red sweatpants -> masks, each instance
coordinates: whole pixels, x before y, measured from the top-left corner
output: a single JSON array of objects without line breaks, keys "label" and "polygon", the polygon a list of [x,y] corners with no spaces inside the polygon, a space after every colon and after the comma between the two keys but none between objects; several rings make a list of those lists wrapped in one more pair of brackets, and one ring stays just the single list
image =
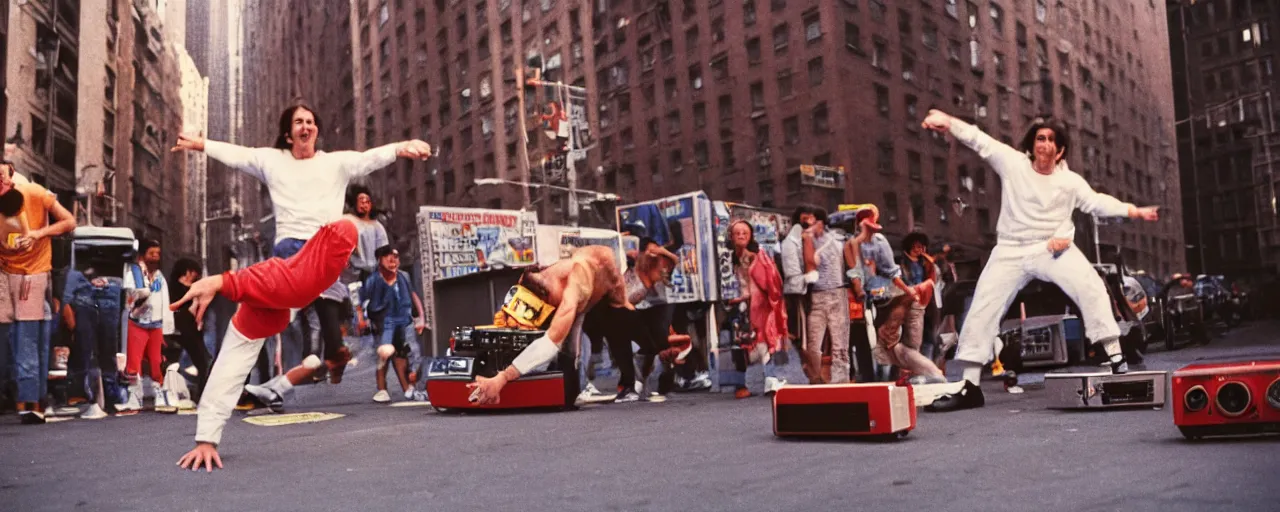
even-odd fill
[{"label": "red sweatpants", "polygon": [[148,368],[150,377],[157,383],[163,382],[162,360],[162,350],[164,343],[163,332],[162,328],[148,329],[142,327],[129,320],[128,325],[127,359],[126,366],[126,374],[132,377],[140,375],[142,368],[142,360],[145,356],[149,362]]},{"label": "red sweatpants", "polygon": [[347,265],[358,240],[358,230],[352,222],[344,219],[323,226],[314,237],[307,241],[300,251],[288,259],[272,258],[238,271],[223,273],[224,281],[221,294],[241,305],[231,320],[235,328],[249,339],[261,339],[283,331],[289,320],[289,310],[303,308],[315,300],[323,291],[336,282]]}]

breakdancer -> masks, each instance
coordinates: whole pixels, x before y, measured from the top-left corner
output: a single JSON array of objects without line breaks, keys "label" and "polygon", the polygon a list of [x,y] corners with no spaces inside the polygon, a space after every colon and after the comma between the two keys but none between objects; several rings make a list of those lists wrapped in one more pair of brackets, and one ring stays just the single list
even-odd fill
[{"label": "breakdancer", "polygon": [[[577,352],[582,324],[591,316],[591,323],[606,327],[604,334],[610,346],[626,347],[625,353],[613,359],[621,364],[632,360],[630,344],[633,339],[642,339],[634,307],[654,286],[668,282],[678,260],[674,254],[656,244],[641,244],[646,248],[637,254],[635,271],[624,274],[619,270],[613,250],[599,245],[579,248],[569,259],[559,261],[540,271],[526,273],[503,309],[510,320],[529,328],[539,328],[549,320],[546,333],[523,350],[510,365],[493,378],[477,377],[477,381],[469,385],[472,401],[479,404],[495,404],[499,402],[501,390],[507,383],[552,362],[567,341],[569,350]],[[620,383],[619,401],[625,401],[634,394],[634,367],[627,376]]]},{"label": "breakdancer", "polygon": [[1128,372],[1119,341],[1120,333],[1105,285],[1083,253],[1072,244],[1075,229],[1070,215],[1076,209],[1098,216],[1123,216],[1150,221],[1158,221],[1158,206],[1139,207],[1095,191],[1081,176],[1069,170],[1065,158],[1071,145],[1063,124],[1051,119],[1035,119],[1017,149],[1001,143],[976,127],[937,110],[931,110],[922,124],[926,129],[949,134],[979,154],[1002,179],[1001,209],[997,227],[997,242],[977,283],[974,300],[960,334],[956,362],[962,365],[966,383],[960,391],[942,396],[927,409],[931,411],[947,411],[984,406],[985,400],[978,385],[983,367],[995,354],[999,323],[1018,292],[1034,278],[1055,284],[1080,307],[1088,337],[1108,354],[1113,374]]},{"label": "breakdancer", "polygon": [[[428,159],[432,151],[428,144],[419,140],[394,143],[362,152],[344,151],[329,153],[314,148],[321,126],[312,110],[303,104],[287,107],[280,116],[278,136],[273,148],[246,148],[181,134],[173,151],[203,151],[212,158],[255,177],[267,185],[274,206],[278,243],[293,240],[305,241],[298,252],[287,259],[273,258],[243,269],[201,279],[193,284],[184,297],[170,306],[173,310],[188,304],[199,325],[210,302],[218,292],[240,305],[227,331],[199,407],[195,448],[181,458],[177,465],[195,470],[204,465],[209,471],[222,465],[217,449],[225,422],[230,416],[266,338],[282,331],[290,319],[290,310],[305,307],[337,281],[358,242],[358,218],[341,214],[348,181],[392,164],[396,158]],[[282,395],[296,384],[310,380],[322,363],[313,355],[272,384]],[[345,360],[330,360],[330,371],[346,365]],[[335,348],[326,347],[326,352],[336,352]]]}]

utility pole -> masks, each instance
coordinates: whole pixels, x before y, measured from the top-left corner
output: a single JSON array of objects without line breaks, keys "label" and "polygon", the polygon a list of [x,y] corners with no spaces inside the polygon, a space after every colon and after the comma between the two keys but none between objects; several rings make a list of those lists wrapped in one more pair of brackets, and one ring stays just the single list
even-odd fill
[{"label": "utility pole", "polygon": [[1196,213],[1196,231],[1197,235],[1196,246],[1198,253],[1200,269],[1200,273],[1204,274],[1208,273],[1205,251],[1203,216],[1199,178],[1199,170],[1197,165],[1196,152],[1195,119],[1190,74],[1190,64],[1186,17],[1187,13],[1185,2],[1179,2],[1180,33],[1183,46],[1184,76],[1187,98],[1190,155]]},{"label": "utility pole", "polygon": [[522,189],[522,209],[526,209],[531,205],[529,185],[530,180],[529,157],[528,147],[529,143],[526,122],[526,107],[524,89],[525,84],[524,73],[524,67],[525,63],[520,60],[524,58],[524,49],[522,44],[513,56],[516,71],[518,106],[518,118],[520,130],[520,164],[521,180],[524,185]]}]

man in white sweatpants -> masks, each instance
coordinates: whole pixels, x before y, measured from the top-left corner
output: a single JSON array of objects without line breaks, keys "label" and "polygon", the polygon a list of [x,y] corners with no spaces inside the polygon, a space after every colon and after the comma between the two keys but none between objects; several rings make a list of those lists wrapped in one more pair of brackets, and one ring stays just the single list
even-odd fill
[{"label": "man in white sweatpants", "polygon": [[1074,230],[1071,214],[1076,209],[1098,216],[1139,218],[1150,221],[1158,220],[1158,207],[1138,207],[1094,191],[1083,178],[1069,169],[1065,159],[1070,139],[1062,125],[1052,120],[1036,119],[1017,149],[997,141],[974,126],[936,110],[931,110],[922,127],[952,136],[979,154],[1002,179],[1001,209],[997,227],[997,242],[981,275],[959,339],[956,361],[963,366],[966,383],[962,391],[942,396],[927,410],[948,411],[984,406],[984,398],[978,385],[983,367],[995,357],[999,323],[1019,291],[1034,278],[1057,284],[1081,309],[1087,336],[1106,351],[1114,374],[1128,371],[1119,344],[1120,333],[1104,282],[1081,251],[1072,245]]}]

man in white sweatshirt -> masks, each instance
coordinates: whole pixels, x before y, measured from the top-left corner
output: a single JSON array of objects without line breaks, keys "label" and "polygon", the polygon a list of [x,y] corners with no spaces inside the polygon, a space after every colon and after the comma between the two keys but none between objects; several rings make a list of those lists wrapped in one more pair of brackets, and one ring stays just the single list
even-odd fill
[{"label": "man in white sweatshirt", "polygon": [[[350,180],[390,165],[397,157],[425,160],[432,154],[429,144],[416,140],[390,144],[362,152],[344,151],[329,153],[314,148],[321,127],[312,110],[304,105],[293,105],[282,111],[276,143],[273,148],[247,148],[181,134],[173,151],[205,151],[210,157],[261,180],[268,187],[276,218],[277,244],[292,240],[301,242],[297,253],[285,259],[276,257],[238,271],[207,277],[193,284],[187,294],[170,308],[190,306],[199,327],[208,304],[218,292],[240,305],[229,326],[199,406],[195,448],[181,458],[178,466],[191,469],[223,467],[217,449],[226,422],[240,397],[246,378],[256,361],[265,338],[281,332],[290,320],[290,310],[307,306],[338,280],[358,242],[358,218],[342,215],[344,197]],[[302,364],[264,386],[284,396],[296,384],[309,380],[322,363],[311,355]]]},{"label": "man in white sweatshirt", "polygon": [[999,323],[1018,292],[1034,278],[1057,284],[1081,309],[1087,336],[1106,351],[1114,374],[1128,371],[1119,344],[1120,333],[1105,285],[1083,253],[1072,245],[1074,230],[1071,214],[1076,209],[1098,216],[1158,220],[1158,207],[1138,207],[1094,191],[1083,178],[1069,169],[1065,159],[1070,143],[1064,127],[1054,120],[1036,119],[1017,149],[997,141],[974,126],[934,109],[921,124],[927,129],[952,136],[979,154],[1002,179],[1001,209],[997,227],[997,242],[979,279],[972,304],[960,335],[956,361],[963,366],[966,383],[961,391],[940,397],[927,411],[948,411],[984,406],[984,398],[978,385],[982,369],[995,355]]}]

